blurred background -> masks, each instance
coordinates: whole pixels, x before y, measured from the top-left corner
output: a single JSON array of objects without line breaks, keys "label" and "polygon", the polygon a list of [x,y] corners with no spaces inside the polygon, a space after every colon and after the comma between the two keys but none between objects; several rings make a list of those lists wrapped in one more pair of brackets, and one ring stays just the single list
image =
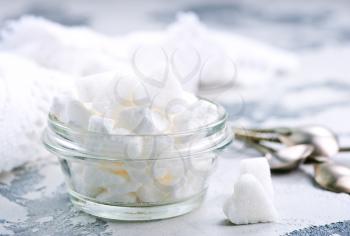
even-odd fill
[{"label": "blurred background", "polygon": [[137,30],[148,30],[161,29],[174,20],[177,11],[190,11],[196,13],[204,23],[208,26],[236,32],[285,48],[293,50],[315,49],[327,45],[339,45],[350,41],[350,17],[349,13],[350,3],[345,0],[328,1],[324,0],[303,1],[299,0],[295,1],[287,0],[282,1],[270,0],[255,1],[251,0],[245,1],[226,0],[212,1],[193,0],[163,1],[158,0],[146,1],[117,1],[107,0],[86,2],[82,0],[68,1],[21,0],[11,1],[1,0],[0,17],[1,24],[8,19],[14,19],[26,14],[40,16],[67,25],[87,25],[102,33],[113,35],[127,33]]}]

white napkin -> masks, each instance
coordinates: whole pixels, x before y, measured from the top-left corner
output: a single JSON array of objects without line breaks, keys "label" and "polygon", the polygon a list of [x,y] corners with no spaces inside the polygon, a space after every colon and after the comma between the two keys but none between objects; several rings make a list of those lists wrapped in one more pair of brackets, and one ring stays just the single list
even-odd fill
[{"label": "white napkin", "polygon": [[12,54],[4,53],[0,53],[0,172],[4,171],[8,171],[28,161],[39,157],[43,155],[40,139],[43,128],[46,123],[46,118],[53,94],[56,94],[69,86],[65,84],[73,80],[58,72],[51,71],[38,66],[34,63],[30,61]]},{"label": "white napkin", "polygon": [[[0,171],[11,169],[40,156],[38,150],[41,145],[39,137],[44,126],[49,105],[53,95],[67,86],[68,81],[75,77],[88,75],[113,69],[117,70],[133,62],[139,52],[151,45],[159,52],[164,51],[164,57],[160,59],[155,57],[155,53],[147,53],[142,56],[144,62],[155,62],[143,67],[150,69],[150,73],[158,74],[163,69],[161,65],[169,66],[171,73],[179,78],[186,90],[196,92],[199,84],[210,85],[220,83],[225,83],[233,78],[238,70],[238,77],[235,81],[247,87],[259,83],[265,83],[267,79],[272,79],[281,74],[293,72],[297,68],[298,62],[294,55],[289,53],[238,35],[207,29],[193,13],[181,13],[176,21],[163,31],[153,32],[135,32],[128,35],[116,37],[107,37],[85,27],[67,27],[36,17],[27,16],[15,21],[8,22],[1,32],[0,48],[4,53],[0,53]],[[57,82],[61,84],[60,89],[56,89]]]}]

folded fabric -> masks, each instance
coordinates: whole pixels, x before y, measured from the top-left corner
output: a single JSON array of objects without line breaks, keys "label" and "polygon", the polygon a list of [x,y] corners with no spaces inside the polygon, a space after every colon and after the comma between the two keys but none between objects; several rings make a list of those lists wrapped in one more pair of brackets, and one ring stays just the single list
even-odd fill
[{"label": "folded fabric", "polygon": [[44,150],[41,146],[40,138],[46,119],[50,103],[53,95],[63,91],[70,86],[67,84],[72,80],[65,75],[39,67],[35,63],[19,57],[15,55],[6,53],[0,53],[0,149],[0,172],[10,170],[21,165],[30,160],[36,159],[44,154]]},{"label": "folded fabric", "polygon": [[2,42],[0,44],[0,48],[26,57],[44,67],[57,70],[77,76],[92,74],[107,70],[115,67],[120,55],[126,55],[121,51],[123,47],[118,47],[118,41],[98,34],[88,28],[78,27],[66,27],[50,21],[41,18],[29,16],[25,16],[18,20],[8,22],[1,33]]}]

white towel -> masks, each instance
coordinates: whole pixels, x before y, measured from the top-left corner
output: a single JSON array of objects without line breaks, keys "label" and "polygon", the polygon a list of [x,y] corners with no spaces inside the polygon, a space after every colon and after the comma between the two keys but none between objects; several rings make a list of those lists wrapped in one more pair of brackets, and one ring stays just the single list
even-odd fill
[{"label": "white towel", "polygon": [[68,86],[63,84],[72,80],[66,76],[57,72],[51,71],[38,66],[34,63],[30,61],[12,54],[4,53],[0,53],[0,172],[10,170],[21,165],[26,162],[37,158],[43,155],[44,151],[40,141],[41,133],[46,122],[47,113],[51,102],[52,95],[64,90]]}]

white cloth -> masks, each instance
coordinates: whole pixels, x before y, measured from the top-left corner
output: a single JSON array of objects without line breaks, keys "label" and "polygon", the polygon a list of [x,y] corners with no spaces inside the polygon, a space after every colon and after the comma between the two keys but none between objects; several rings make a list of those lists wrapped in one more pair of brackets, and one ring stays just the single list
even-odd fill
[{"label": "white cloth", "polygon": [[0,53],[0,171],[7,171],[19,166],[28,161],[37,158],[43,154],[40,141],[41,133],[46,122],[47,115],[53,94],[63,91],[68,86],[64,84],[72,80],[66,75],[40,67],[34,63],[25,59],[12,54]]}]

